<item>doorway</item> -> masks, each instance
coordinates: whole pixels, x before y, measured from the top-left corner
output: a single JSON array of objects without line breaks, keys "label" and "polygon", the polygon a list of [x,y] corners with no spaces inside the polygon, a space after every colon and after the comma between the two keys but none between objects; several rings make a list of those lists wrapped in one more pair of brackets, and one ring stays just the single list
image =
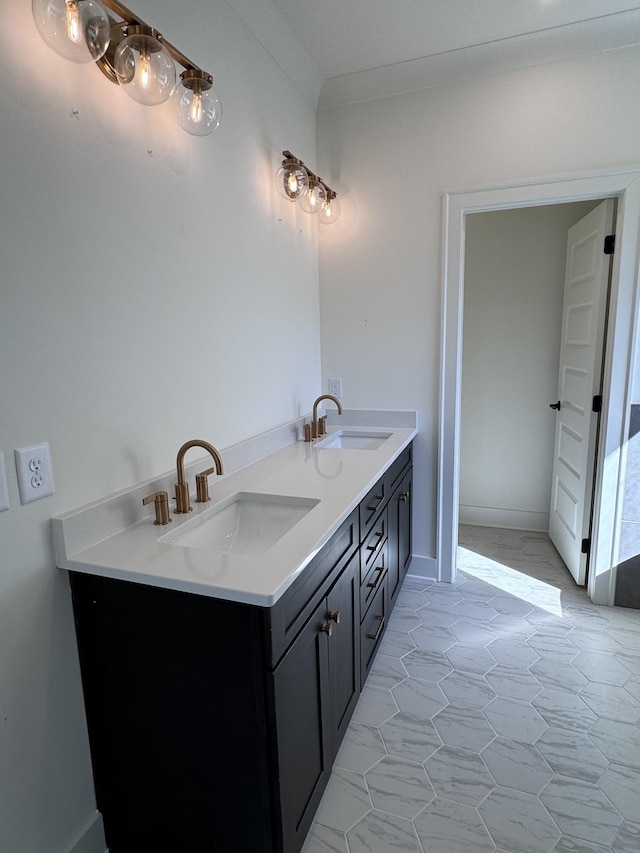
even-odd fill
[{"label": "doorway", "polygon": [[464,292],[464,253],[467,215],[474,213],[614,197],[618,202],[616,221],[617,246],[612,269],[611,298],[607,332],[608,346],[603,372],[603,399],[594,504],[591,561],[588,594],[595,603],[612,604],[615,590],[615,553],[619,506],[618,501],[622,485],[620,460],[628,422],[636,322],[638,243],[640,224],[640,170],[630,170],[576,177],[556,178],[480,189],[445,192],[443,199],[444,233],[443,256],[443,302],[437,535],[438,539],[438,578],[443,581],[455,581],[458,522],[462,352],[462,312]]},{"label": "doorway", "polygon": [[[600,385],[602,339],[592,342],[592,350],[576,339],[575,332],[591,334],[604,327],[604,311],[598,320],[585,308],[593,305],[591,289],[602,282],[586,270],[595,264],[601,273],[603,236],[597,253],[600,217],[592,211],[606,204],[609,218],[613,214],[611,202],[591,201],[469,214],[466,221],[460,464],[460,522],[481,526],[549,533],[576,582],[584,586],[586,555],[581,555],[581,545],[589,526],[594,445],[582,440],[585,426],[594,436],[597,429],[597,416],[591,416],[591,385]],[[567,291],[581,308],[568,316],[572,333],[567,339],[563,317],[568,233],[581,243],[568,254],[573,277]],[[595,378],[581,369],[590,357],[595,367],[595,344],[599,342],[599,367]],[[561,413],[555,402],[557,394],[565,398]],[[604,298],[609,282],[605,275]],[[562,353],[564,368],[558,370]]]}]

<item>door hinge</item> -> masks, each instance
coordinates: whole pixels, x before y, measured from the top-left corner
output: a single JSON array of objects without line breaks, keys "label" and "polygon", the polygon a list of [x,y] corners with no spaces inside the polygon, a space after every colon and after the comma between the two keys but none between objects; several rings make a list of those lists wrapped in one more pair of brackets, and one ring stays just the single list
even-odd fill
[{"label": "door hinge", "polygon": [[600,413],[602,410],[602,395],[594,395],[592,403],[592,412],[596,413]]},{"label": "door hinge", "polygon": [[581,549],[581,553],[586,554],[588,555],[590,552],[591,542],[590,538],[586,538],[582,540]]},{"label": "door hinge", "polygon": [[614,254],[615,244],[615,234],[605,236],[604,243],[604,254],[609,255]]}]

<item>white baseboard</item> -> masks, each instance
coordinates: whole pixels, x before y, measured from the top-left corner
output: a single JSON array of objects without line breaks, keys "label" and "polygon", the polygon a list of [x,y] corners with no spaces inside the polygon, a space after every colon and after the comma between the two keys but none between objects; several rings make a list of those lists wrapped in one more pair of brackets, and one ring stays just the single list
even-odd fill
[{"label": "white baseboard", "polygon": [[549,514],[523,510],[517,510],[502,508],[493,508],[459,505],[459,523],[487,527],[494,527],[537,532],[548,532],[549,526]]},{"label": "white baseboard", "polygon": [[108,853],[104,832],[102,816],[97,810],[90,817],[85,825],[78,833],[77,837],[68,847],[65,853]]},{"label": "white baseboard", "polygon": [[407,576],[412,576],[422,578],[437,579],[437,562],[435,558],[413,555],[408,571]]}]

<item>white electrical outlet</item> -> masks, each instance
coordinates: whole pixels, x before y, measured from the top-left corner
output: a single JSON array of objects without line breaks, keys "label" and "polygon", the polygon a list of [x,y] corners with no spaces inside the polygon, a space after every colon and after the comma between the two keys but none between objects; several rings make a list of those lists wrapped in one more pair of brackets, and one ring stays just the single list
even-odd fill
[{"label": "white electrical outlet", "polygon": [[48,443],[28,447],[15,450],[15,457],[21,503],[25,504],[54,494],[54,483],[50,447]]},{"label": "white electrical outlet", "polygon": [[6,470],[4,456],[4,452],[0,451],[0,512],[8,510],[10,505],[9,502],[8,488],[6,476]]},{"label": "white electrical outlet", "polygon": [[342,398],[342,378],[329,378],[328,383],[329,393],[339,398]]}]

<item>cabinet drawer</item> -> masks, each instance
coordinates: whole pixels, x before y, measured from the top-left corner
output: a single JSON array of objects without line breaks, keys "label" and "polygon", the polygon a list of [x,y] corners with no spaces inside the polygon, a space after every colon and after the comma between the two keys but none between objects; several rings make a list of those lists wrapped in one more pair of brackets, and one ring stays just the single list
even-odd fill
[{"label": "cabinet drawer", "polygon": [[381,579],[381,582],[361,626],[361,686],[363,686],[373,661],[386,626],[388,615],[388,604],[387,577],[385,572]]},{"label": "cabinet drawer", "polygon": [[385,508],[370,530],[363,543],[361,549],[361,582],[364,582],[373,568],[377,565],[378,553],[381,549],[387,537],[387,510]]},{"label": "cabinet drawer", "polygon": [[406,468],[412,462],[412,447],[410,444],[392,464],[360,503],[360,532],[362,539],[366,537],[382,509],[387,503],[397,482]]},{"label": "cabinet drawer", "polygon": [[386,539],[376,551],[375,560],[372,564],[368,573],[362,582],[360,588],[360,606],[361,622],[365,617],[368,609],[373,601],[381,586],[387,586],[388,568],[388,543]]},{"label": "cabinet drawer", "polygon": [[389,495],[388,487],[384,474],[360,503],[359,509],[360,515],[360,532],[363,539],[367,536],[379,513],[387,502]]}]

